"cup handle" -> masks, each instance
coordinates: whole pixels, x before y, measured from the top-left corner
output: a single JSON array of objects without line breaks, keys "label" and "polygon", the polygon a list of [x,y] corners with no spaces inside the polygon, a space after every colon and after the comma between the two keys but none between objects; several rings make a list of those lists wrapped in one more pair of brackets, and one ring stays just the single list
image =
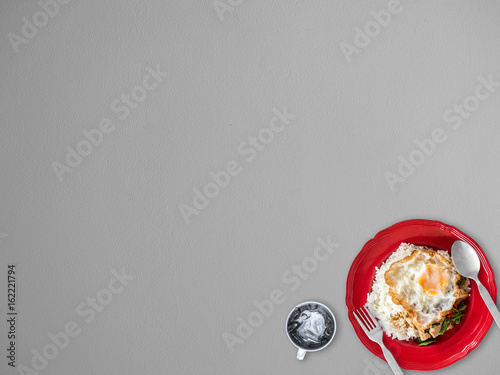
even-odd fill
[{"label": "cup handle", "polygon": [[302,349],[299,348],[298,352],[297,353],[297,359],[299,360],[303,360],[305,356],[306,352],[306,350]]}]

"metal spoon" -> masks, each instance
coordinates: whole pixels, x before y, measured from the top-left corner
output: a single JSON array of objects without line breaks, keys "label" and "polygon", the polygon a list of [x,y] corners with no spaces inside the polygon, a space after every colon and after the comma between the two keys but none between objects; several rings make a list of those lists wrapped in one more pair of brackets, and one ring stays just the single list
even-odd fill
[{"label": "metal spoon", "polygon": [[480,261],[474,249],[468,243],[461,241],[457,241],[453,243],[451,252],[454,265],[458,271],[463,276],[474,280],[478,287],[480,294],[499,328],[500,328],[500,312],[486,288],[482,285],[478,278],[478,274],[480,269]]}]

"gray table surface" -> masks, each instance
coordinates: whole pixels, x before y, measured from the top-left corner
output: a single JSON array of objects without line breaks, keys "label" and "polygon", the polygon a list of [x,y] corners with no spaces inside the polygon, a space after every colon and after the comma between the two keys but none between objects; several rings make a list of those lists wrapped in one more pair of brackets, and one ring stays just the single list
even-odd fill
[{"label": "gray table surface", "polygon": [[[34,357],[43,374],[253,374],[257,373],[316,374],[391,374],[389,368],[360,344],[348,320],[345,305],[345,282],[350,265],[365,242],[382,229],[398,221],[415,218],[436,219],[459,227],[480,243],[498,276],[500,269],[500,205],[498,161],[500,98],[499,1],[492,1],[240,1],[69,1],[66,5],[45,1],[4,2],[0,6],[0,244],[1,258],[0,279],[6,280],[7,264],[17,264],[17,365],[32,369]],[[284,320],[295,303],[316,299],[333,308],[339,327],[331,346],[299,362],[284,330]],[[491,374],[499,371],[500,331],[493,325],[476,350],[438,374]],[[3,374],[23,373],[7,365],[7,285],[0,286],[0,367]],[[339,246],[320,262],[311,261],[319,239],[328,239]],[[78,331],[55,354],[50,335],[69,329]],[[275,302],[263,316],[254,303],[273,298]],[[255,327],[245,330],[238,325],[250,319]],[[218,174],[220,186],[214,184],[211,173]],[[131,280],[115,276],[124,270]]]}]

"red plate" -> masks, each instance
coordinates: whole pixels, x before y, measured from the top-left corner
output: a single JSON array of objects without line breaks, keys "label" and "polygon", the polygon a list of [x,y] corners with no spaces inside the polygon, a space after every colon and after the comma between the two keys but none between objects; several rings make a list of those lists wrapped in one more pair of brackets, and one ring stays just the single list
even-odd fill
[{"label": "red plate", "polygon": [[[495,303],[497,292],[493,271],[485,255],[477,243],[471,238],[456,228],[437,221],[421,220],[410,220],[398,223],[380,232],[372,239],[366,243],[355,259],[348,274],[346,290],[346,302],[349,318],[357,335],[364,345],[374,354],[380,358],[385,360],[379,346],[368,338],[353,316],[353,311],[357,308],[366,304],[368,294],[371,290],[376,270],[399,246],[403,242],[427,246],[437,249],[451,251],[451,247],[454,241],[459,240],[467,242],[476,250],[481,263],[480,280],[490,293]],[[401,367],[407,370],[427,371],[440,369],[450,365],[466,356],[470,351],[476,348],[489,329],[493,319],[479,294],[476,284],[473,281],[467,312],[459,325],[439,337],[436,343],[426,347],[420,347],[412,341],[408,342],[390,338],[384,333],[384,342],[391,351]]]}]

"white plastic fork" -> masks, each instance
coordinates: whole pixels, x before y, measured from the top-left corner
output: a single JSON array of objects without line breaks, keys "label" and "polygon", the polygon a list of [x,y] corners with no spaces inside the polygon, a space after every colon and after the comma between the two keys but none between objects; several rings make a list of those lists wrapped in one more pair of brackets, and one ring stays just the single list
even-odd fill
[{"label": "white plastic fork", "polygon": [[357,309],[353,314],[356,319],[361,327],[370,339],[378,344],[379,344],[388,363],[394,374],[398,375],[402,375],[404,374],[392,354],[385,346],[383,343],[383,333],[381,327],[377,321],[366,307],[362,307]]}]

